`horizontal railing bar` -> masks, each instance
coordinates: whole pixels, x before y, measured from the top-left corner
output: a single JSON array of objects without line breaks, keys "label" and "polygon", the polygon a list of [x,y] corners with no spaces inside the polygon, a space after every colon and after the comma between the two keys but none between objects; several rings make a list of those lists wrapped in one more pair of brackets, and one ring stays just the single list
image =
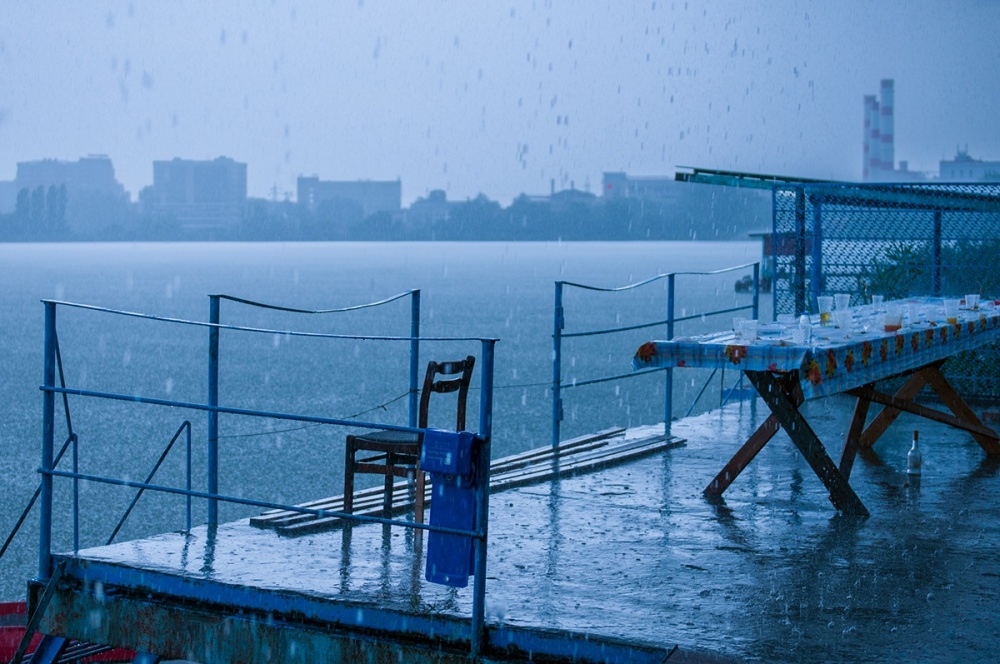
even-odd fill
[{"label": "horizontal railing bar", "polygon": [[650,373],[666,371],[667,367],[660,367],[662,368],[647,369],[640,371],[636,371],[625,374],[581,381],[576,381],[569,383],[561,383],[559,387],[564,388],[577,387],[623,379],[635,377]]},{"label": "horizontal railing bar", "polygon": [[313,416],[247,409],[168,400],[158,398],[134,396],[72,388],[39,386],[41,391],[80,396],[180,408],[210,412],[266,418],[365,428],[412,433],[423,433],[424,429],[406,426]]},{"label": "horizontal railing bar", "polygon": [[315,314],[340,313],[354,311],[383,305],[408,296],[419,291],[412,289],[379,301],[341,308],[317,310],[302,309],[269,304],[229,295],[225,294],[210,295],[209,297],[214,297],[261,308],[294,313]]},{"label": "horizontal railing bar", "polygon": [[288,336],[353,340],[384,341],[414,341],[441,342],[462,341],[495,342],[500,339],[491,337],[427,337],[348,335],[310,332],[248,327],[224,324],[219,324],[168,317],[158,316],[77,303],[53,300],[42,300],[43,303],[51,303],[56,305],[155,321],[208,328]]},{"label": "horizontal railing bar", "polygon": [[[594,336],[619,332],[629,331],[664,325],[670,322],[667,318],[663,320],[629,326],[571,333],[564,333],[560,335],[563,338],[570,338],[590,336]],[[710,316],[719,315],[732,312],[753,309],[752,304],[743,306],[694,314],[688,316],[678,317],[673,319],[674,323],[704,318]]]},{"label": "horizontal railing bar", "polygon": [[212,499],[266,509],[273,509],[311,514],[321,517],[335,517],[367,523],[380,523],[386,525],[393,525],[482,539],[482,533],[408,521],[404,521],[326,510],[308,508],[265,501],[177,488],[79,473],[55,470],[47,471],[39,469],[39,474],[89,481],[118,486],[199,498]]},{"label": "horizontal railing bar", "polygon": [[707,272],[677,272],[665,274],[660,274],[642,281],[624,286],[612,288],[606,288],[565,281],[558,281],[558,283],[587,290],[602,292],[621,292],[635,288],[672,276],[684,275],[687,276],[710,276],[753,267],[756,263],[749,263]]}]

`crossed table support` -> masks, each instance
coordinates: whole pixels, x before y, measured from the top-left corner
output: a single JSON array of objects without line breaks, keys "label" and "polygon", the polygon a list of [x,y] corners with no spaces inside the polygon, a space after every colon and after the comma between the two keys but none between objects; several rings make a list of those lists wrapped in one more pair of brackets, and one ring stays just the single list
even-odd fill
[{"label": "crossed table support", "polygon": [[[833,462],[823,445],[800,411],[804,399],[800,385],[799,370],[781,373],[748,370],[744,372],[772,412],[703,491],[708,496],[720,496],[780,429],[785,431],[829,491],[831,501],[837,509],[846,514],[867,517],[869,512],[848,482],[857,452],[863,448],[871,448],[901,412],[907,412],[968,431],[989,456],[1000,456],[1000,438],[995,431],[985,426],[939,371],[945,359],[940,359],[914,370],[896,375],[909,377],[893,396],[876,391],[874,382],[845,391],[857,399],[844,444],[839,466]],[[930,386],[953,415],[915,403],[915,397],[925,385]],[[872,402],[885,407],[866,427],[867,417]]]}]

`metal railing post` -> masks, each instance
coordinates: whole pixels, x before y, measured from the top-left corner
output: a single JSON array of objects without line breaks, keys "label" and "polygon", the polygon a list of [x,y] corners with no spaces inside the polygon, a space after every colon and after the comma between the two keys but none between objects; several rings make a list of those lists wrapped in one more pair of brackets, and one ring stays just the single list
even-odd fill
[{"label": "metal railing post", "polygon": [[[192,489],[192,443],[191,424],[187,421],[186,442],[186,489],[189,493]],[[190,492],[186,497],[186,513],[185,528],[186,532],[190,532],[192,524],[192,498]]]},{"label": "metal railing post", "polygon": [[[74,477],[72,481],[73,485],[73,543],[74,551],[79,551],[79,488],[79,477]],[[79,473],[79,465],[78,438],[73,438],[73,448],[72,461],[73,473]]]},{"label": "metal railing post", "polygon": [[[665,381],[664,388],[665,392],[664,401],[664,431],[665,435],[669,435],[671,430],[672,410],[673,372],[672,367],[665,370]],[[675,273],[668,274],[667,311],[667,340],[674,338],[675,312],[675,285],[676,277]]]},{"label": "metal railing post", "polygon": [[760,263],[753,263],[753,289],[752,312],[752,319],[759,319],[759,305],[760,283]]},{"label": "metal railing post", "polygon": [[419,361],[420,313],[420,289],[411,291],[410,368],[410,375],[408,415],[408,423],[410,427],[416,427],[418,419],[418,383]]},{"label": "metal railing post", "polygon": [[[47,473],[53,469],[54,437],[54,392],[46,390],[43,394],[43,426],[41,446],[41,502],[40,511],[38,579],[43,581],[48,579],[52,572],[51,549],[52,521],[52,476]],[[47,388],[55,388],[56,348],[56,305],[52,302],[44,302],[43,386]]]},{"label": "metal railing post", "polygon": [[[220,321],[220,299],[218,295],[210,295],[210,312],[209,321],[213,326],[209,330],[208,387],[208,394],[207,405],[214,407],[219,406],[219,330],[218,325]],[[207,470],[207,492],[213,495],[218,494],[218,411],[208,411]],[[209,525],[218,525],[218,503],[216,499],[209,498],[207,508],[207,521]]]},{"label": "metal railing post", "polygon": [[552,383],[552,438],[551,443],[553,448],[558,447],[560,436],[560,424],[562,417],[561,382],[561,351],[562,331],[564,327],[563,292],[563,282],[555,281],[555,291],[553,325]]},{"label": "metal railing post", "polygon": [[931,278],[932,282],[931,287],[932,295],[936,297],[940,297],[942,286],[941,280],[942,240],[943,231],[942,226],[942,210],[939,208],[934,210],[933,225],[932,250],[932,271]]},{"label": "metal railing post", "polygon": [[794,190],[794,217],[795,221],[794,264],[792,278],[792,285],[794,293],[794,308],[797,313],[807,310],[805,280],[806,229],[805,220],[805,194],[802,186],[796,186]]},{"label": "metal railing post", "polygon": [[494,352],[496,340],[481,341],[483,360],[481,374],[480,413],[479,431],[482,438],[480,446],[478,464],[478,480],[476,490],[476,530],[480,536],[474,542],[475,561],[472,616],[471,653],[473,658],[477,657],[481,649],[481,640],[484,634],[486,578],[488,536],[489,497],[494,369]]},{"label": "metal railing post", "polygon": [[812,301],[816,301],[816,299],[825,289],[822,260],[822,203],[817,199],[813,204],[813,223],[810,284],[811,295]]}]

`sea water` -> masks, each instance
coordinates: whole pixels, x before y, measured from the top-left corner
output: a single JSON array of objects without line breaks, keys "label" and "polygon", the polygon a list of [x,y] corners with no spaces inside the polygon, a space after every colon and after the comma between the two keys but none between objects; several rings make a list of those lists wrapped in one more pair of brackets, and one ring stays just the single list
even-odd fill
[{"label": "sea water", "polygon": [[[4,367],[0,467],[5,496],[0,511],[0,535],[7,536],[37,485],[40,455],[43,304],[46,298],[182,319],[207,321],[210,295],[222,293],[305,310],[339,308],[376,301],[412,289],[421,289],[421,336],[497,337],[493,428],[495,458],[550,443],[554,282],[558,280],[615,288],[667,272],[706,271],[759,260],[759,243],[651,242],[647,243],[192,243],[0,244],[0,361]],[[405,424],[409,343],[299,337],[279,333],[290,330],[369,336],[410,336],[410,303],[406,297],[383,307],[345,314],[311,316],[268,311],[223,301],[222,323],[272,330],[263,334],[222,330],[220,344],[220,403],[225,406]],[[69,387],[200,403],[206,400],[208,329],[59,307],[57,327],[65,381]],[[345,429],[277,420],[220,416],[220,490],[223,494],[293,504],[341,493]],[[142,482],[172,436],[185,420],[192,422],[194,489],[205,489],[206,416],[196,411],[68,397],[70,421],[79,438],[79,471]],[[563,439],[609,427],[663,422],[664,374],[658,374],[564,390]],[[565,288],[565,332],[624,327],[666,319],[666,279],[623,294]],[[667,335],[663,326],[563,342],[563,384],[629,373],[632,355],[642,342]],[[702,311],[750,305],[750,295],[734,293],[733,283],[750,270],[714,276],[678,276],[675,315],[697,317],[677,329],[679,334],[730,327],[731,316],[697,318]],[[134,495],[131,490],[81,482],[80,546],[103,544]],[[0,599],[20,599],[36,565],[37,507],[0,564]],[[182,498],[146,495],[139,503],[117,540],[183,528],[185,511]],[[71,482],[56,479],[55,550],[72,549]],[[423,342],[420,361],[482,354],[478,342]],[[684,415],[707,377],[687,371],[676,383],[674,415]],[[184,486],[183,436],[153,481],[157,485]],[[717,405],[723,379],[715,378],[695,412]],[[259,511],[234,504],[219,507],[222,520],[246,517]],[[57,399],[56,446],[67,438],[67,418]],[[470,393],[469,428],[478,428],[479,391]],[[195,500],[194,524],[204,522],[204,505]],[[71,469],[69,452],[60,469]]]}]

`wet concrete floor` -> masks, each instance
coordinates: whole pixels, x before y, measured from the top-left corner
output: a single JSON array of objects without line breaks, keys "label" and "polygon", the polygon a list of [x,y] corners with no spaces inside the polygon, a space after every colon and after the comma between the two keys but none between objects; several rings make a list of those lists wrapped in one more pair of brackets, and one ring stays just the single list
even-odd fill
[{"label": "wet concrete floor", "polygon": [[[968,434],[904,414],[876,446],[876,454],[856,461],[851,483],[873,515],[862,522],[835,514],[822,485],[785,435],[779,434],[727,491],[724,501],[712,504],[700,492],[767,412],[759,402],[736,405],[673,424],[673,433],[688,439],[688,445],[613,469],[495,494],[491,500],[487,611],[489,621],[560,628],[702,650],[758,661],[993,661],[1000,649],[1000,626],[993,615],[1000,607],[1000,526],[996,514],[1000,464],[988,459]],[[205,528],[82,551],[84,557],[219,581],[468,617],[471,610],[471,589],[454,590],[423,581],[423,546],[410,530],[372,525],[290,539],[255,529],[244,521],[220,526],[211,537]],[[835,460],[839,455],[852,401],[837,397],[808,403],[804,411]],[[913,428],[920,428],[925,470],[919,484],[907,480],[905,460]]]}]

